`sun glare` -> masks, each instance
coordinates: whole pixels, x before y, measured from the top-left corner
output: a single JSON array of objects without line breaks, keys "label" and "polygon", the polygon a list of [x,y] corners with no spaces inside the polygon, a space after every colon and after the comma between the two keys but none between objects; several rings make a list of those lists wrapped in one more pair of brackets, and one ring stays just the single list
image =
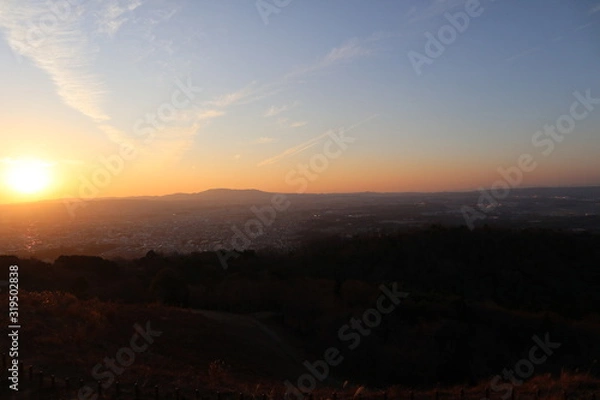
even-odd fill
[{"label": "sun glare", "polygon": [[12,160],[7,163],[5,177],[5,181],[9,188],[21,194],[29,195],[39,193],[48,187],[51,183],[50,164],[37,160]]}]

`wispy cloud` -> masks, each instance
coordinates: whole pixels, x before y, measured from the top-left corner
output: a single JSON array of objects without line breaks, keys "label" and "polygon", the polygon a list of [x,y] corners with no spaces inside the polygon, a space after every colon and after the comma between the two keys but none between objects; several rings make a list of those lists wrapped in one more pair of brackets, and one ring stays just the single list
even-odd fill
[{"label": "wispy cloud", "polygon": [[594,14],[598,12],[600,12],[600,4],[599,4],[592,6],[588,13],[589,15]]},{"label": "wispy cloud", "polygon": [[[261,161],[257,166],[271,165],[308,149],[316,145],[325,138],[335,131],[333,130],[329,130],[322,134],[314,137],[298,145],[292,147],[273,157]],[[347,133],[372,120],[378,117],[378,114],[374,114],[348,128],[339,128],[337,131],[341,133]]]},{"label": "wispy cloud", "polygon": [[192,108],[185,110],[179,110],[172,118],[168,125],[163,129],[156,131],[150,144],[150,148],[154,153],[166,153],[170,152],[174,156],[181,156],[187,149],[193,145],[198,135],[212,120],[226,115],[225,111],[213,109],[200,109]]},{"label": "wispy cloud", "polygon": [[[332,67],[337,64],[343,62],[348,62],[371,54],[374,52],[364,44],[384,38],[381,34],[376,34],[364,40],[354,38],[333,49],[323,57],[313,64],[298,68],[287,74],[280,79],[268,84],[259,84],[255,80],[239,90],[222,95],[205,103],[206,106],[210,106],[221,108],[252,103],[258,101],[263,100],[281,92],[290,84],[290,79],[299,78],[317,71]],[[276,106],[272,106],[264,112],[264,117],[274,117],[297,106],[299,103],[297,102],[290,105]],[[305,125],[305,122],[296,122],[293,127],[299,127]]]},{"label": "wispy cloud", "polygon": [[297,122],[292,122],[289,126],[289,127],[294,128],[299,128],[307,125],[309,123],[306,121],[295,121]]},{"label": "wispy cloud", "polygon": [[353,39],[343,44],[341,47],[332,49],[319,65],[321,67],[328,67],[338,62],[343,61],[350,60],[362,57],[371,54],[371,50],[362,46],[361,42],[357,39]]},{"label": "wispy cloud", "polygon": [[522,51],[516,54],[505,59],[504,62],[511,62],[524,57],[528,56],[537,52],[542,49],[541,48],[540,46],[535,46]]},{"label": "wispy cloud", "polygon": [[[374,51],[365,44],[383,39],[387,36],[378,32],[365,39],[354,38],[347,41],[338,47],[334,48],[316,62],[296,69],[277,80],[266,84],[260,84],[254,81],[239,90],[222,95],[205,103],[205,105],[220,108],[224,108],[237,105],[247,104],[266,99],[281,92],[290,84],[290,80],[301,78],[312,73],[332,67],[343,62],[349,62],[353,60],[373,54]],[[272,106],[265,111],[264,117],[273,117],[291,109],[299,104],[297,102],[291,105]],[[297,122],[295,127],[303,126],[305,123]]]},{"label": "wispy cloud", "polygon": [[[153,48],[147,51],[154,54],[163,43],[152,35],[152,28],[159,23],[172,17],[177,11],[177,7],[162,7],[166,10],[150,10],[143,16],[133,14],[146,0],[112,0],[72,2],[69,7],[51,7],[53,2],[43,0],[15,1],[0,2],[0,29],[5,35],[8,45],[20,57],[25,57],[46,73],[55,85],[57,93],[66,105],[91,118],[110,140],[122,142],[128,135],[108,123],[110,119],[104,108],[106,97],[109,93],[101,76],[94,72],[97,59],[99,55],[99,45],[95,42],[100,34],[113,38],[129,20],[135,21],[135,28],[149,37],[147,41],[138,40],[139,45],[146,43]],[[51,25],[46,21],[55,21]]]},{"label": "wispy cloud", "polygon": [[227,107],[235,104],[245,99],[246,99],[254,93],[255,93],[257,86],[257,82],[254,81],[249,84],[243,88],[237,91],[223,95],[213,100],[207,103],[216,107]]},{"label": "wispy cloud", "polygon": [[226,115],[225,111],[210,109],[192,109],[188,110],[182,110],[178,112],[164,129],[157,130],[149,142],[143,144],[141,151],[151,156],[146,159],[153,160],[145,167],[151,169],[156,167],[160,170],[164,165],[171,164],[180,160],[197,141],[198,137],[213,119]]},{"label": "wispy cloud", "polygon": [[94,13],[96,17],[96,23],[98,27],[98,32],[105,34],[112,38],[116,34],[123,24],[127,22],[131,17],[131,12],[132,12],[143,4],[142,0],[105,0],[101,3],[101,8]]},{"label": "wispy cloud", "polygon": [[189,125],[170,126],[156,135],[151,142],[145,145],[141,151],[146,156],[135,162],[140,169],[152,171],[164,171],[165,166],[169,166],[180,161],[189,150],[196,142],[197,136],[204,126],[200,121]]},{"label": "wispy cloud", "polygon": [[309,121],[292,121],[287,118],[279,118],[277,121],[277,125],[278,125],[282,128],[299,128],[307,125]]},{"label": "wispy cloud", "polygon": [[283,105],[278,107],[279,106],[272,106],[268,108],[265,112],[264,116],[267,117],[273,117],[290,110],[298,106],[300,102],[294,102],[296,103]]},{"label": "wispy cloud", "polygon": [[254,141],[255,144],[265,144],[274,143],[278,141],[278,139],[271,137],[261,137]]},{"label": "wispy cloud", "polygon": [[[71,7],[69,12],[64,12],[59,18],[53,14],[45,2],[3,1],[0,5],[0,28],[5,34],[8,43],[12,50],[19,55],[30,59],[34,64],[47,73],[56,86],[58,94],[67,105],[96,121],[101,121],[109,119],[102,108],[102,102],[106,92],[101,78],[91,71],[99,49],[90,43],[90,37],[82,26],[82,15],[86,12],[83,5]],[[57,23],[50,29],[40,21],[49,16],[57,17]]]},{"label": "wispy cloud", "polygon": [[204,121],[220,117],[226,115],[226,112],[222,110],[212,109],[202,109],[198,110],[194,109],[188,110],[183,110],[177,113],[175,116],[176,123],[182,123],[184,124],[197,121]]},{"label": "wispy cloud", "polygon": [[329,135],[331,131],[326,132],[300,144],[293,147],[289,148],[278,155],[264,160],[258,164],[259,168],[261,166],[273,164],[285,158],[292,156],[310,148],[317,144],[323,139]]},{"label": "wispy cloud", "polygon": [[[130,59],[134,63],[158,76],[165,82],[171,80],[173,75],[188,75],[192,74],[191,67],[197,59],[196,55],[190,55],[184,59],[173,57],[176,53],[179,45],[191,40],[196,40],[198,34],[195,29],[185,26],[179,27],[185,30],[181,32],[184,36],[170,34],[168,30],[164,28],[183,7],[181,2],[172,2],[143,0],[143,4],[134,8],[137,4],[135,0],[127,0],[131,3],[128,7],[121,5],[118,11],[112,12],[106,11],[98,16],[98,26],[121,23],[118,29],[121,39],[116,43]],[[122,10],[126,10],[123,14],[119,14]],[[105,34],[110,34],[106,29]]]},{"label": "wispy cloud", "polygon": [[345,42],[339,47],[334,48],[326,55],[314,63],[297,69],[286,75],[286,79],[296,78],[329,68],[341,62],[347,62],[373,54],[373,50],[365,45],[365,43],[371,40],[362,40],[354,38]]},{"label": "wispy cloud", "polygon": [[267,84],[259,85],[257,81],[253,81],[244,87],[236,91],[225,94],[204,103],[205,106],[210,106],[220,108],[225,108],[233,106],[248,104],[265,99],[278,93],[283,89],[280,84]]},{"label": "wispy cloud", "polygon": [[204,128],[209,124],[211,120],[226,115],[225,111],[213,109],[195,108],[178,110],[164,127],[165,128],[155,130],[150,137],[146,137],[142,140],[132,137],[131,132],[127,133],[112,125],[108,124],[103,124],[99,125],[99,129],[112,141],[118,143],[128,143],[142,153],[156,157],[181,157],[194,143],[199,133]]}]

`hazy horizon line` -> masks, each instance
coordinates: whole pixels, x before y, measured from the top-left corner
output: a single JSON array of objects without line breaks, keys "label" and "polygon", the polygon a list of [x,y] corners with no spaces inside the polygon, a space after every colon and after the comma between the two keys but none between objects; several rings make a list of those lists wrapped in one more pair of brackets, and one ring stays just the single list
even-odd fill
[{"label": "hazy horizon line", "polygon": [[[99,197],[91,199],[69,198],[60,198],[10,202],[6,203],[0,203],[0,206],[20,205],[46,203],[55,203],[69,201],[80,201],[84,202],[114,200],[161,198],[175,196],[188,196],[197,195],[209,192],[219,191],[242,192],[258,192],[266,194],[276,194],[300,196],[305,195],[357,195],[362,194],[401,195],[419,194],[423,195],[430,194],[464,194],[481,192],[481,189],[446,190],[436,191],[373,191],[335,192],[307,192],[303,193],[287,192],[272,192],[254,188],[237,189],[216,187],[197,192],[176,192],[158,195],[145,195],[113,196]],[[525,186],[511,189],[511,191],[516,191],[536,189],[583,189],[600,188],[600,184],[595,185],[555,186]]]}]

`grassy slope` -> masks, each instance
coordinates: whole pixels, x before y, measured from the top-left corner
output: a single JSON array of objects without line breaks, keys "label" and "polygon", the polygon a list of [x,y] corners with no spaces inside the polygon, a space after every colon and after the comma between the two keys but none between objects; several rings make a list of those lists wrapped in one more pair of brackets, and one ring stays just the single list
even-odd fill
[{"label": "grassy slope", "polygon": [[[92,384],[91,369],[106,357],[114,357],[119,348],[129,344],[135,322],[143,325],[150,320],[152,328],[164,332],[147,351],[138,355],[135,362],[118,378],[125,383],[139,382],[144,391],[149,392],[155,384],[170,391],[179,386],[190,391],[198,387],[204,392],[225,391],[243,391],[247,393],[270,393],[282,391],[285,378],[294,380],[305,371],[300,364],[304,356],[297,348],[284,348],[248,317],[237,318],[224,314],[208,317],[191,311],[152,305],[117,305],[94,300],[80,301],[71,295],[50,292],[36,293],[22,292],[20,301],[21,342],[21,362],[57,376],[57,380],[69,376],[73,382],[81,378]],[[598,390],[600,382],[583,374],[564,373],[557,381],[545,376],[534,377],[516,390],[532,393],[539,388],[543,395],[561,399],[563,388],[572,394]],[[327,395],[334,391],[351,395],[364,389],[349,385],[344,388],[340,385],[330,383],[314,393]],[[479,399],[490,382],[488,380],[467,391],[467,397]],[[415,399],[434,398],[433,390],[416,393]],[[400,395],[408,388],[394,387],[389,389],[390,395]],[[6,315],[0,315],[0,324],[7,326]],[[459,387],[445,389],[458,394]],[[5,349],[8,343],[4,337],[0,342]],[[215,362],[222,359],[226,365]],[[365,390],[363,396],[370,397]],[[501,392],[492,396],[498,398]]]}]

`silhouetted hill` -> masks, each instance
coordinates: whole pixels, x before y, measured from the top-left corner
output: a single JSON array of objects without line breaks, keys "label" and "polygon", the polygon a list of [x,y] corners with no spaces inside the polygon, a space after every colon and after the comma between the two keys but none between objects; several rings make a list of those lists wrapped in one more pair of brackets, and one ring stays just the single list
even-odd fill
[{"label": "silhouetted hill", "polygon": [[[50,352],[47,323],[63,341],[60,329],[68,330],[81,300],[88,306],[92,300],[121,304],[112,311],[134,310],[123,305],[145,305],[156,302],[174,306],[188,306],[206,316],[205,312],[269,315],[269,329],[280,332],[287,345],[304,349],[309,360],[318,359],[329,346],[348,346],[338,332],[353,318],[361,318],[376,305],[384,285],[408,292],[410,296],[377,324],[356,350],[344,353],[345,362],[334,370],[334,377],[379,387],[395,384],[430,387],[437,383],[458,384],[481,382],[520,360],[534,344],[532,337],[547,337],[562,344],[543,365],[536,366],[535,375],[561,376],[561,371],[586,371],[593,380],[600,376],[596,361],[600,356],[597,340],[600,335],[600,274],[600,235],[543,230],[469,229],[434,226],[428,229],[387,235],[365,235],[349,238],[323,237],[291,252],[273,250],[241,252],[223,267],[218,253],[208,252],[186,254],[151,252],[138,259],[108,261],[98,257],[61,256],[54,263],[0,256],[0,269],[19,264],[21,286],[46,305],[34,292],[67,292],[73,294],[67,300],[73,310],[63,315],[56,306],[53,320],[40,319],[27,340],[38,345],[35,355]],[[202,336],[210,331],[194,328],[195,316],[187,324],[174,328],[166,346],[172,346],[188,333],[200,342],[214,343]],[[239,359],[237,354],[230,354],[229,341],[213,344],[207,354],[227,360]],[[184,314],[161,309],[155,318],[175,324]],[[202,368],[208,368],[208,359],[197,356]],[[193,362],[195,356],[186,354],[186,362]],[[225,340],[238,340],[238,332],[232,332],[233,337]],[[80,332],[79,341],[86,343],[86,336]],[[239,365],[238,373],[248,369],[246,365]],[[184,367],[180,360],[173,363]]]},{"label": "silhouetted hill", "polygon": [[257,203],[268,202],[272,193],[265,192],[253,189],[242,190],[226,189],[211,189],[206,191],[195,193],[180,193],[158,197],[153,199],[160,201],[191,201],[213,205],[227,205],[236,204]]}]

